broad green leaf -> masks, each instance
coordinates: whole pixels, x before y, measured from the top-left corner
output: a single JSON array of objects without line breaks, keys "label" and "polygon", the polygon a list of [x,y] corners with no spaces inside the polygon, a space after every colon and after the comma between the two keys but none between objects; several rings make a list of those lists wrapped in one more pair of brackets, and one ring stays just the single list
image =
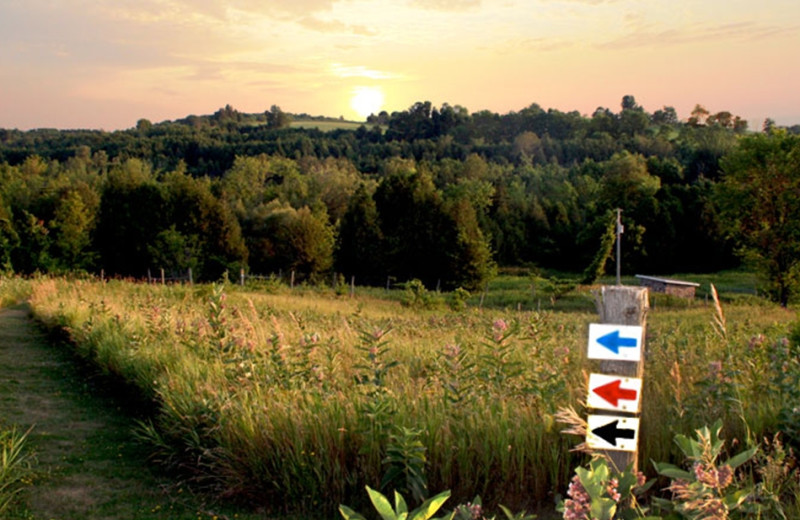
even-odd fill
[{"label": "broad green leaf", "polygon": [[408,508],[406,503],[402,495],[395,491],[395,511],[397,515],[404,514],[408,514]]},{"label": "broad green leaf", "polygon": [[739,490],[723,497],[723,501],[729,510],[733,510],[744,502],[747,498],[749,494],[747,490]]},{"label": "broad green leaf", "polygon": [[374,490],[368,486],[365,486],[370,497],[370,499],[374,507],[384,520],[397,520],[397,516],[391,506],[391,505],[385,496],[379,492]]},{"label": "broad green leaf", "polygon": [[758,447],[755,447],[748,450],[741,452],[727,460],[725,463],[733,469],[737,468],[737,467],[751,459],[755,455],[758,450]]},{"label": "broad green leaf", "polygon": [[605,497],[597,499],[593,499],[591,503],[591,518],[598,520],[612,520],[616,512],[617,505],[612,499]]},{"label": "broad green leaf", "polygon": [[344,505],[340,505],[339,508],[340,513],[345,520],[366,520],[364,516],[357,512]]},{"label": "broad green leaf", "polygon": [[654,463],[656,469],[659,474],[673,479],[678,479],[691,480],[691,474],[687,471],[681,469],[671,464],[667,463]]},{"label": "broad green leaf", "polygon": [[418,508],[409,515],[409,520],[430,520],[433,516],[450,496],[450,491],[447,490],[427,500]]}]

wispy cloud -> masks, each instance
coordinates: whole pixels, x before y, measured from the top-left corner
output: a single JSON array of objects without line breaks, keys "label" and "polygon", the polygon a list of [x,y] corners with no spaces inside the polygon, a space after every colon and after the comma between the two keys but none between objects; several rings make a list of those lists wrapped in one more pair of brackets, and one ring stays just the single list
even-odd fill
[{"label": "wispy cloud", "polygon": [[344,65],[340,63],[333,63],[331,66],[331,71],[335,76],[343,78],[365,78],[374,80],[396,78],[397,76],[388,72],[370,69],[361,65],[351,66]]},{"label": "wispy cloud", "polygon": [[323,20],[314,16],[305,16],[297,20],[297,23],[308,29],[325,33],[342,33],[353,34],[361,36],[373,36],[378,33],[369,27],[361,25],[352,25],[336,20]]},{"label": "wispy cloud", "polygon": [[766,25],[748,21],[736,22],[715,25],[701,24],[696,24],[685,27],[659,29],[655,24],[646,24],[638,25],[633,17],[626,20],[633,27],[630,32],[619,37],[596,45],[600,49],[621,49],[656,46],[660,47],[689,44],[701,42],[724,41],[758,41],[786,35],[796,35],[800,27],[797,25],[788,26]]},{"label": "wispy cloud", "polygon": [[475,9],[480,7],[482,3],[482,0],[410,0],[410,6],[427,10],[448,11],[462,11]]}]

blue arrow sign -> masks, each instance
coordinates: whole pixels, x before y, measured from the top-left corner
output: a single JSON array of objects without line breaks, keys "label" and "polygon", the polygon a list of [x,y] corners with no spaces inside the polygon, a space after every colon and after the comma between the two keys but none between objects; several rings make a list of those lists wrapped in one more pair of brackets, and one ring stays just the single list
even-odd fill
[{"label": "blue arrow sign", "polygon": [[643,329],[641,326],[631,326],[611,324],[589,324],[588,358],[593,359],[640,361],[641,357]]},{"label": "blue arrow sign", "polygon": [[611,351],[615,354],[619,354],[619,347],[628,348],[635,348],[638,344],[638,338],[632,337],[620,337],[620,330],[616,330],[612,332],[598,338],[597,337],[597,342]]}]

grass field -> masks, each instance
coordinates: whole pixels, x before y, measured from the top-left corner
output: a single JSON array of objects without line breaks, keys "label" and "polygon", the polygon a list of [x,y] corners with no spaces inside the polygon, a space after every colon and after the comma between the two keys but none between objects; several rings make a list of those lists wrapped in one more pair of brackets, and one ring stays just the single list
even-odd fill
[{"label": "grass field", "polygon": [[[560,406],[572,406],[582,413],[587,363],[584,352],[587,325],[595,319],[590,287],[533,303],[530,276],[504,276],[493,282],[479,309],[472,296],[465,310],[450,310],[446,295],[432,295],[429,300],[409,300],[407,292],[357,289],[354,297],[330,289],[233,286],[151,286],[118,282],[43,280],[34,283],[31,303],[38,320],[68,332],[79,353],[113,375],[135,385],[158,406],[158,413],[138,433],[155,447],[162,462],[193,471],[194,478],[225,496],[238,496],[273,510],[293,510],[331,518],[338,503],[365,506],[364,484],[377,488],[384,482],[411,495],[415,485],[426,484],[431,493],[450,488],[454,503],[466,502],[478,493],[490,507],[503,503],[513,510],[551,508],[555,495],[565,490],[574,467],[586,460],[569,449],[582,440],[560,434],[554,416]],[[743,274],[724,274],[732,289],[722,292],[725,326],[716,325],[717,310],[702,297],[690,303],[658,298],[649,316],[640,451],[643,468],[651,473],[647,460],[678,462],[679,453],[671,438],[723,419],[725,436],[743,446],[793,426],[792,403],[800,378],[788,335],[796,314],[764,302],[743,301],[736,296]]]},{"label": "grass field", "polygon": [[313,129],[317,129],[324,132],[335,130],[355,130],[367,123],[341,120],[298,120],[291,122],[291,128]]}]

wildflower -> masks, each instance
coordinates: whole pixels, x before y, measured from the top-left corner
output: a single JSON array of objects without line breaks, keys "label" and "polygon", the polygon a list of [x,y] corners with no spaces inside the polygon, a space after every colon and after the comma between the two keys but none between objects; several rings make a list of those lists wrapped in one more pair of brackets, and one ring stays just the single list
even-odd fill
[{"label": "wildflower", "polygon": [[502,319],[496,319],[493,324],[493,338],[495,342],[499,342],[503,339],[504,333],[508,328],[508,324]]},{"label": "wildflower", "polygon": [[564,520],[586,520],[591,512],[591,499],[582,484],[578,475],[574,475],[566,493],[571,498],[564,501],[564,512],[563,516]]},{"label": "wildflower", "polygon": [[460,518],[468,518],[471,520],[479,520],[483,517],[482,506],[479,504],[472,504],[471,502],[467,502],[466,504],[458,506],[457,510]]},{"label": "wildflower", "polygon": [[717,474],[717,484],[719,489],[723,489],[732,483],[733,477],[733,471],[731,467],[727,465],[724,465],[718,469]]},{"label": "wildflower", "polygon": [[607,484],[607,492],[610,498],[616,502],[619,502],[621,496],[617,489],[619,484],[617,478],[611,478]]},{"label": "wildflower", "polygon": [[446,356],[453,358],[457,357],[461,352],[460,346],[456,344],[449,344],[445,345],[443,349]]}]

